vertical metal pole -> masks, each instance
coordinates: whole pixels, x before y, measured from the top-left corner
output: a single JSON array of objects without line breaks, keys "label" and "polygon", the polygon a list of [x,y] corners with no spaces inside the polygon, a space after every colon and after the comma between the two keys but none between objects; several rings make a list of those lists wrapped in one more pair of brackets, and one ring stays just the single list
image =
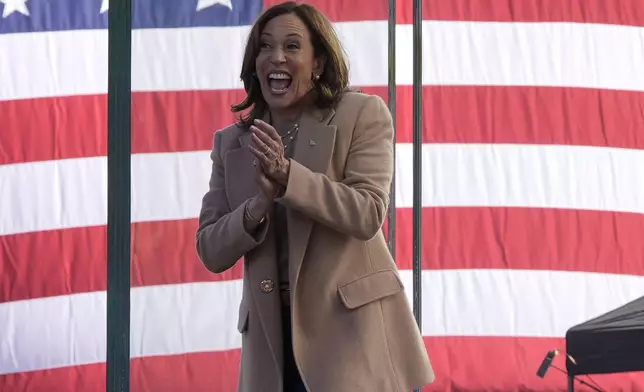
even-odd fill
[{"label": "vertical metal pole", "polygon": [[394,165],[394,172],[392,180],[390,195],[390,203],[388,211],[388,244],[389,250],[395,262],[396,260],[396,163],[396,76],[396,17],[396,0],[389,0],[388,33],[388,105],[392,117],[394,129],[394,153],[393,157]]},{"label": "vertical metal pole", "polygon": [[130,280],[131,170],[131,0],[110,1],[110,8],[108,16],[108,125],[107,188],[108,194],[107,217],[107,327],[106,392],[129,392],[130,386]]},{"label": "vertical metal pole", "polygon": [[[423,107],[422,92],[422,0],[413,0],[413,7],[413,272],[413,311],[419,328],[422,332],[422,281],[421,277],[422,263],[422,152],[423,132],[422,111]],[[414,390],[420,392],[420,389]]]}]

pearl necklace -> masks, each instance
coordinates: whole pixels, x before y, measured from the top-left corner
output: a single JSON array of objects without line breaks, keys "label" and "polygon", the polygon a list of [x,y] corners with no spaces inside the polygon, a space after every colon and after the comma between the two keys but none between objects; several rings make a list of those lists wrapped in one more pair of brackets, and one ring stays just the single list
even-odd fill
[{"label": "pearl necklace", "polygon": [[[293,127],[285,134],[281,137],[283,144],[284,149],[286,152],[286,150],[292,141],[294,140],[295,136],[299,130],[299,126],[296,122]],[[284,142],[284,140],[286,137],[288,141]]]}]

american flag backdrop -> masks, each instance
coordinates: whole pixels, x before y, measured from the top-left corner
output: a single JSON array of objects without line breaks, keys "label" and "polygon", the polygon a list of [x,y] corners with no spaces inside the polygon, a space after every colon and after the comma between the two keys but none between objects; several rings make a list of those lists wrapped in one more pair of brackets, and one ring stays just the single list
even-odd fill
[{"label": "american flag backdrop", "polygon": [[[423,157],[423,332],[438,377],[431,391],[565,391],[566,378],[555,371],[539,379],[535,373],[548,349],[565,349],[564,334],[569,327],[644,295],[644,0],[425,0],[423,32],[424,136]],[[92,392],[105,390],[106,325],[107,85],[107,0],[0,0],[0,392]],[[243,97],[239,73],[246,36],[258,13],[279,0],[134,0],[133,22],[132,291],[132,391],[191,391],[232,392],[236,390],[241,341],[236,325],[241,290],[241,265],[222,275],[208,273],[197,258],[194,237],[202,197],[208,187],[212,133],[234,121],[228,108]],[[312,0],[335,24],[350,60],[352,85],[387,98],[387,0]],[[411,300],[412,232],[412,0],[399,0],[397,20],[397,163],[396,172],[397,260]],[[644,375],[637,373],[592,377],[608,391],[644,391]]]}]

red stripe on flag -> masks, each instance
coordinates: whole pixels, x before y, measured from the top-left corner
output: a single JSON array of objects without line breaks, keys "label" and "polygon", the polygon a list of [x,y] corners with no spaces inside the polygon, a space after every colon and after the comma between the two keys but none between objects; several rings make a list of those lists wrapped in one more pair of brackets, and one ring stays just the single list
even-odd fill
[{"label": "red stripe on flag", "polygon": [[[107,246],[106,226],[89,227],[47,231],[5,236],[0,236],[0,287],[0,303],[19,300],[106,290]],[[241,263],[231,271],[216,275],[208,271],[198,259],[195,246],[195,232],[198,220],[178,220],[137,223],[132,225],[132,287],[165,284],[230,280],[241,277]]]},{"label": "red stripe on flag", "polygon": [[[608,212],[515,208],[425,208],[423,216],[423,256],[425,269],[519,269],[581,271],[644,275],[644,264],[637,261],[644,259],[644,248],[640,245],[644,234],[644,215]],[[102,226],[30,233],[0,237],[0,303],[18,300],[102,290],[106,290],[106,228]],[[133,225],[132,238],[132,286],[141,286],[237,279],[242,277],[242,262],[226,273],[215,275],[204,268],[196,255],[195,242],[196,219],[139,223]],[[397,210],[397,261],[400,269],[412,269],[412,209],[406,208]]]},{"label": "red stripe on flag", "polygon": [[[536,1],[514,0],[422,0],[423,20],[489,21],[508,22],[564,22],[618,24],[644,26],[644,11],[639,0],[542,0]],[[331,2],[327,0],[308,0],[307,3],[313,5],[334,21],[388,20],[388,2],[384,0],[377,1],[367,0],[354,0],[347,2]],[[413,24],[413,0],[397,1],[397,24]],[[283,2],[283,0],[264,0],[265,8]]]},{"label": "red stripe on flag", "polygon": [[[518,87],[426,86],[424,90],[424,106],[425,142],[560,144],[603,146],[644,149],[644,133],[636,131],[644,125],[644,93],[620,91],[568,88]],[[48,99],[41,99],[0,102],[0,118],[5,118],[0,138],[0,164],[4,164],[107,155],[107,117],[105,95]],[[133,95],[133,131],[132,148],[134,153],[172,152],[177,151],[210,150],[212,146],[212,133],[235,121],[229,110],[231,104],[242,98],[242,90],[224,91],[137,93]],[[411,144],[413,125],[412,86],[400,86],[397,90],[397,142]],[[387,87],[365,87],[365,92],[387,97]],[[27,116],[31,121],[22,121]]]},{"label": "red stripe on flag", "polygon": [[[564,390],[567,381],[564,375],[551,369],[543,379],[536,376],[536,372],[548,350],[555,348],[565,349],[565,340],[555,338],[471,337],[426,337],[425,341],[436,373],[436,382],[422,391],[466,391],[479,390],[483,384],[489,390],[516,390],[518,384],[522,390],[542,391],[553,390]],[[228,392],[235,391],[237,384],[240,350],[220,352],[198,353],[172,356],[159,356],[131,359],[131,392],[145,391],[166,392],[189,391]],[[72,391],[77,390],[99,392],[105,391],[105,364],[95,364],[0,376],[0,389],[4,392],[50,392],[53,384],[60,391]],[[615,391],[644,390],[644,373],[625,373],[610,375],[598,375],[592,377],[604,390]],[[554,361],[555,366],[565,368],[562,355]]]},{"label": "red stripe on flag", "polygon": [[[641,241],[644,235],[644,215],[638,214],[581,210],[513,208],[468,207],[464,208],[423,208],[423,244],[422,249],[424,269],[511,269],[565,271],[583,271],[601,273],[644,275],[644,265],[638,260],[644,260],[644,248]],[[412,237],[413,209],[405,208],[397,212],[397,263],[401,269],[411,269],[413,257]]]},{"label": "red stripe on flag", "polygon": [[[644,149],[644,133],[639,131],[644,125],[644,93],[609,90],[550,87],[510,87],[437,86],[424,88],[423,100],[424,143],[506,143],[582,145]],[[405,86],[397,89],[397,142],[411,142],[413,126],[413,88]]]},{"label": "red stripe on flag", "polygon": [[[452,0],[448,1],[438,0],[423,0],[423,19],[428,20],[485,21],[510,22],[564,22],[614,24],[644,26],[644,10],[641,6],[640,0],[541,0],[536,1],[514,0]],[[400,1],[397,14],[397,23],[413,24],[413,4],[411,0]]]},{"label": "red stripe on flag", "polygon": [[[0,117],[4,121],[3,130],[0,134],[0,165],[4,164],[99,156],[107,156],[107,95],[90,95],[57,98],[45,98],[9,101],[0,101]],[[221,91],[141,93],[132,93],[132,153],[208,150],[212,148],[212,132],[235,121],[230,109],[231,104],[239,101],[243,96],[243,90],[221,90]]]}]

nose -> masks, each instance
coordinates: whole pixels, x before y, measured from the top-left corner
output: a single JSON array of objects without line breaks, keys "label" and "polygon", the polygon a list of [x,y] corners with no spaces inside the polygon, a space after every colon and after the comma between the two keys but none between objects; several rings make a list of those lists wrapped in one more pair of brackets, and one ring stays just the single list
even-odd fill
[{"label": "nose", "polygon": [[277,64],[284,63],[286,60],[286,56],[285,58],[284,52],[281,48],[277,48],[271,53],[270,60],[273,64]]}]

